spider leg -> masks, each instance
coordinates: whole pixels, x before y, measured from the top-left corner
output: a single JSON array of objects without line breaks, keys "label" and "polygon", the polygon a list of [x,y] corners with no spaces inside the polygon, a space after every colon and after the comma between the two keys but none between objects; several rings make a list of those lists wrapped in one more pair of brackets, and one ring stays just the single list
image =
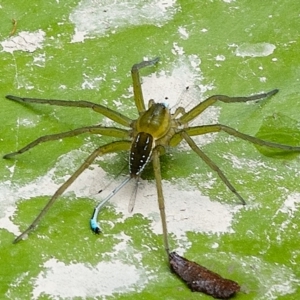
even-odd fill
[{"label": "spider leg", "polygon": [[276,94],[279,90],[277,89],[272,90],[272,91],[265,93],[254,95],[247,97],[231,97],[223,95],[214,95],[208,98],[194,107],[194,108],[189,111],[181,116],[181,117],[177,119],[180,123],[181,124],[186,124],[195,118],[199,115],[207,108],[212,105],[217,101],[220,101],[225,103],[244,102],[252,101],[272,96]]},{"label": "spider leg", "polygon": [[97,157],[108,153],[120,151],[125,150],[129,150],[131,145],[131,141],[116,141],[99,147],[90,155],[88,157],[80,167],[71,175],[67,181],[63,183],[49,200],[45,206],[29,227],[18,236],[14,241],[14,244],[18,242],[22,239],[29,233],[36,228],[37,225],[57,199],[58,197],[62,195],[69,186],[77,179],[80,174],[90,166]]},{"label": "spider leg", "polygon": [[85,108],[89,108],[122,125],[127,126],[125,127],[130,127],[132,120],[124,115],[118,112],[99,104],[94,103],[87,101],[82,100],[76,101],[60,100],[50,99],[28,98],[24,98],[11,95],[7,95],[6,98],[10,100],[22,103],[35,103],[52,105],[59,106],[72,107]]},{"label": "spider leg", "polygon": [[128,130],[112,127],[104,127],[100,125],[96,125],[98,126],[92,126],[79,128],[69,131],[56,134],[54,134],[42,136],[33,141],[24,147],[15,152],[10,153],[3,156],[4,159],[7,159],[19,154],[21,154],[40,144],[45,142],[57,140],[69,137],[73,137],[82,134],[87,133],[104,135],[114,137],[118,137],[124,139],[128,138],[129,134]]},{"label": "spider leg", "polygon": [[137,176],[135,179],[135,186],[131,194],[131,195],[128,205],[128,212],[131,213],[132,213],[134,208],[137,195],[139,183],[140,183],[140,176]]},{"label": "spider leg", "polygon": [[164,245],[167,256],[169,256],[169,249],[168,234],[166,218],[165,209],[164,199],[162,187],[162,181],[160,163],[160,158],[159,160],[160,152],[157,146],[153,151],[152,155],[152,159],[155,178],[156,180],[157,194],[158,198],[158,202],[160,213],[162,224],[163,233]]},{"label": "spider leg", "polygon": [[135,103],[139,113],[140,114],[145,111],[145,106],[141,84],[139,72],[139,70],[145,67],[150,66],[155,64],[159,61],[159,57],[155,58],[155,59],[147,61],[143,61],[139,63],[132,66],[131,72],[133,84],[134,97]]},{"label": "spider leg", "polygon": [[220,178],[225,184],[237,197],[244,206],[246,203],[244,199],[242,197],[237,191],[234,187],[229,181],[219,167],[200,149],[189,135],[184,131],[182,131],[181,134],[182,136],[186,141],[194,152],[196,152],[200,157],[210,168],[216,172]]},{"label": "spider leg", "polygon": [[240,132],[228,126],[219,124],[212,124],[214,125],[209,125],[190,127],[186,129],[185,130],[185,131],[188,135],[193,136],[200,135],[208,133],[217,132],[223,131],[231,135],[242,139],[256,145],[265,146],[267,147],[281,149],[287,151],[291,151],[300,152],[300,146],[293,146],[276,143],[260,139]]}]

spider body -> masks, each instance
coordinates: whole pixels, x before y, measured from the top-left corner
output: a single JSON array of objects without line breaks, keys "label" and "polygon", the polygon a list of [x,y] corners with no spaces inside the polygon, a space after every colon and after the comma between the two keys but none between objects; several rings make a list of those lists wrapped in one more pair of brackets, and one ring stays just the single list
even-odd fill
[{"label": "spider body", "polygon": [[91,221],[91,229],[98,234],[101,230],[97,224],[97,216],[104,204],[122,187],[132,178],[138,179],[146,164],[152,159],[154,174],[156,179],[158,202],[161,215],[165,250],[169,255],[169,246],[163,195],[159,156],[164,153],[167,146],[175,147],[184,139],[191,148],[210,168],[214,170],[227,187],[235,194],[242,204],[246,202],[229,181],[221,170],[193,141],[192,136],[221,131],[233,136],[257,145],[281,149],[285,151],[295,151],[300,152],[300,147],[279,144],[259,139],[242,133],[225,125],[217,124],[188,127],[188,123],[197,117],[206,109],[217,101],[227,103],[252,101],[275,95],[279,91],[276,89],[269,92],[245,97],[230,97],[223,95],[214,95],[199,103],[187,113],[183,107],[177,107],[173,115],[164,103],[156,103],[150,99],[147,110],[145,107],[139,73],[142,68],[156,64],[160,60],[156,58],[149,61],[144,61],[133,66],[131,70],[133,82],[134,99],[139,115],[135,121],[120,113],[102,105],[86,101],[73,101],[33,98],[23,98],[9,95],[5,98],[18,102],[46,104],[51,105],[92,109],[117,123],[127,127],[129,129],[124,129],[116,127],[105,127],[100,125],[84,127],[61,133],[43,136],[17,151],[7,154],[3,158],[9,158],[27,151],[41,143],[79,135],[84,133],[99,134],[119,138],[119,140],[100,146],[91,153],[84,162],[66,182],[62,184],[48,202],[45,207],[32,223],[14,242],[19,241],[37,226],[39,222],[59,196],[79,177],[81,173],[91,165],[97,157],[109,153],[121,151],[129,151],[129,177],[95,208]]},{"label": "spider body", "polygon": [[[284,145],[259,139],[240,132],[225,125],[217,124],[188,127],[188,123],[201,114],[204,110],[218,101],[226,103],[252,101],[275,95],[279,91],[276,89],[269,92],[245,97],[230,97],[223,95],[214,95],[199,103],[187,113],[182,107],[178,107],[172,115],[166,104],[149,101],[148,110],[145,107],[139,74],[140,69],[157,63],[159,58],[149,61],[144,61],[133,66],[131,71],[133,82],[134,99],[139,115],[137,119],[133,120],[118,112],[98,104],[86,101],[72,101],[32,98],[23,98],[9,95],[5,97],[13,101],[25,103],[36,103],[60,106],[92,109],[117,123],[128,128],[106,127],[100,125],[84,127],[65,132],[40,137],[18,151],[7,154],[3,158],[9,158],[27,151],[41,143],[65,138],[87,133],[104,135],[119,138],[119,140],[100,146],[89,155],[84,162],[58,189],[50,199],[46,205],[30,226],[15,239],[14,243],[18,242],[34,229],[56,200],[80,175],[87,168],[92,164],[97,157],[109,153],[121,151],[129,151],[129,176],[104,199],[95,207],[90,223],[91,229],[96,233],[101,233],[100,227],[97,222],[97,218],[100,211],[109,199],[117,193],[132,178],[138,180],[146,164],[152,160],[157,190],[158,205],[160,210],[163,234],[164,246],[171,269],[194,291],[200,291],[221,298],[229,298],[241,289],[235,281],[227,280],[199,265],[184,258],[169,250],[168,234],[162,185],[162,179],[160,167],[160,157],[165,151],[166,146],[176,147],[183,139],[190,147],[219,177],[231,191],[235,194],[243,205],[245,201],[229,181],[221,170],[197,145],[193,140],[192,136],[221,131],[254,144],[262,146],[276,148],[285,151],[293,151],[300,152],[300,147]],[[213,278],[212,282],[209,278]]]},{"label": "spider body", "polygon": [[156,103],[152,100],[153,101],[149,101],[149,108],[144,112],[142,112],[138,119],[131,124],[133,130],[136,129],[135,135],[132,144],[130,152],[130,176],[135,177],[141,173],[145,166],[149,161],[151,157],[152,151],[157,145],[157,141],[163,137],[167,135],[170,130],[171,124],[171,115],[169,110],[164,104],[160,103]]}]

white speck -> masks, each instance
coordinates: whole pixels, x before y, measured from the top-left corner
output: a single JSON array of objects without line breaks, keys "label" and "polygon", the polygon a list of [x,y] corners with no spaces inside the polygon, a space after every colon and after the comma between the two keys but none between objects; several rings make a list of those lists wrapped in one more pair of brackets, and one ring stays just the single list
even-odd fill
[{"label": "white speck", "polygon": [[180,34],[181,38],[185,40],[188,39],[189,35],[189,34],[186,29],[185,27],[180,26],[178,30],[179,34]]},{"label": "white speck", "polygon": [[226,59],[224,55],[218,55],[215,57],[216,61],[225,61],[225,59]]},{"label": "white speck", "polygon": [[219,243],[216,242],[212,244],[211,248],[213,249],[217,249],[219,247]]},{"label": "white speck", "polygon": [[82,89],[93,89],[98,90],[102,81],[105,81],[106,75],[96,77],[92,78],[90,78],[90,76],[84,73],[83,76],[84,76],[84,80],[81,86]]},{"label": "white speck", "polygon": [[43,54],[38,54],[38,55],[33,57],[33,64],[39,67],[44,67],[45,65],[46,57],[45,53],[41,53]]},{"label": "white speck", "polygon": [[258,159],[257,160],[245,158],[238,158],[237,156],[230,154],[224,154],[221,156],[225,159],[229,160],[234,168],[239,169],[241,170],[246,168],[248,169],[255,170],[259,167],[262,167],[269,170],[274,171],[275,174],[277,172],[276,168],[273,168],[269,166],[264,162],[263,162]]},{"label": "white speck", "polygon": [[37,30],[39,31],[31,32],[25,31],[19,32],[18,36],[13,36],[1,42],[2,48],[3,46],[3,51],[7,52],[12,53],[15,51],[20,51],[33,52],[37,49],[41,49],[45,38],[45,32],[41,30]]},{"label": "white speck", "polygon": [[123,105],[122,101],[118,100],[113,100],[113,102],[116,106],[117,107],[121,107]]},{"label": "white speck", "polygon": [[91,38],[94,36],[102,36],[106,34],[113,34],[125,27],[139,25],[148,24],[160,27],[172,19],[177,11],[178,5],[175,5],[177,0],[163,0],[149,1],[139,0],[135,1],[113,0],[82,0],[74,9],[69,18],[75,25],[75,32],[72,39],[72,42],[82,42],[87,37]]},{"label": "white speck", "polygon": [[189,58],[190,63],[193,69],[195,69],[195,71],[199,72],[200,70],[199,65],[200,67],[201,61],[201,59],[196,55],[190,55]]},{"label": "white speck", "polygon": [[261,82],[265,83],[267,80],[267,78],[265,77],[261,77],[259,78],[260,82]]},{"label": "white speck", "polygon": [[252,44],[246,43],[237,47],[236,52],[235,51],[236,56],[245,57],[263,57],[268,56],[272,54],[276,48],[276,46],[272,44],[268,43],[260,43]]},{"label": "white speck", "polygon": [[204,28],[200,30],[200,31],[204,33],[208,31],[208,29]]},{"label": "white speck", "polygon": [[82,89],[93,89],[95,87],[93,83],[94,82],[91,82],[85,79],[81,86]]},{"label": "white speck", "polygon": [[288,214],[289,218],[293,218],[296,211],[299,209],[300,205],[300,194],[295,193],[290,195],[289,195],[287,199],[285,201],[282,206],[279,210],[280,212]]},{"label": "white speck", "polygon": [[276,58],[272,58],[272,62],[273,60],[274,62],[279,60]]},{"label": "white speck", "polygon": [[183,47],[178,46],[178,44],[179,43],[175,42],[174,41],[173,46],[172,50],[171,50],[174,55],[183,55],[184,53]]},{"label": "white speck", "polygon": [[36,126],[37,122],[36,121],[39,121],[40,117],[39,116],[35,116],[35,121],[31,120],[26,118],[22,119],[19,119],[19,125],[21,126],[28,127],[32,127]]}]

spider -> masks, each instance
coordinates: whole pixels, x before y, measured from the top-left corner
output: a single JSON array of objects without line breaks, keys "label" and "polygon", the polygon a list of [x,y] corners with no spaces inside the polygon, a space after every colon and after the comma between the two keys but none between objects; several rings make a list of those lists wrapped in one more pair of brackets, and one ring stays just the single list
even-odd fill
[{"label": "spider", "polygon": [[134,100],[139,115],[137,119],[133,120],[119,112],[113,110],[102,105],[86,101],[72,101],[32,98],[25,98],[9,95],[5,98],[14,101],[24,103],[35,103],[69,107],[86,108],[94,110],[115,122],[128,128],[124,129],[116,127],[107,127],[99,125],[84,127],[65,132],[42,136],[17,151],[5,155],[4,158],[8,159],[27,151],[41,143],[75,136],[85,133],[96,134],[119,138],[119,140],[108,143],[97,148],[88,156],[83,164],[57,190],[30,226],[15,239],[14,243],[19,242],[35,228],[56,200],[80,175],[86,169],[91,165],[98,156],[119,151],[129,151],[129,175],[109,196],[96,206],[90,221],[91,229],[98,234],[101,230],[97,222],[97,218],[101,209],[110,198],[132,178],[138,180],[147,163],[152,160],[157,189],[158,203],[162,222],[164,246],[166,253],[170,255],[169,248],[168,235],[164,202],[160,164],[160,156],[165,153],[165,149],[170,146],[175,147],[184,139],[191,148],[211,169],[215,171],[228,188],[234,193],[242,204],[247,204],[243,198],[229,181],[219,167],[197,146],[192,137],[204,134],[223,131],[231,135],[257,145],[281,149],[285,151],[300,151],[300,147],[285,145],[259,139],[243,133],[225,125],[218,124],[188,127],[188,123],[197,117],[206,109],[217,101],[228,103],[253,101],[275,95],[278,89],[265,93],[244,97],[231,97],[223,95],[214,95],[201,102],[186,113],[184,107],[178,107],[172,115],[166,104],[150,100],[146,109],[143,97],[140,78],[140,69],[157,64],[160,58],[156,58],[133,65],[131,72],[133,82]]}]

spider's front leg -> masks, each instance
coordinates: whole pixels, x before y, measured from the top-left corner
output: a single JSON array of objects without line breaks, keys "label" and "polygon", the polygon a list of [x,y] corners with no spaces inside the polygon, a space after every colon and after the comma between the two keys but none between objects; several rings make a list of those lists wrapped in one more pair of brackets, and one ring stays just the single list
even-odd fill
[{"label": "spider's front leg", "polygon": [[68,100],[45,99],[35,98],[28,98],[15,96],[11,95],[7,95],[6,98],[13,101],[20,103],[29,103],[46,104],[56,106],[72,107],[83,108],[88,108],[93,110],[114,121],[126,127],[130,127],[132,120],[124,115],[120,113],[102,105],[87,101],[83,100],[76,101]]},{"label": "spider's front leg", "polygon": [[246,97],[231,97],[224,95],[214,95],[208,98],[194,107],[194,108],[184,114],[179,118],[177,119],[179,123],[183,125],[186,124],[191,121],[197,117],[205,110],[212,105],[217,101],[220,101],[226,103],[240,103],[257,100],[273,96],[274,95],[280,90],[276,89],[266,93],[258,94]]},{"label": "spider's front leg", "polygon": [[148,66],[154,65],[159,61],[159,57],[157,57],[152,60],[147,61],[143,61],[132,66],[131,72],[133,84],[134,98],[137,109],[139,113],[140,114],[144,112],[146,110],[141,86],[141,82],[139,72],[139,70]]},{"label": "spider's front leg", "polygon": [[[238,197],[242,204],[245,204],[245,200],[240,195],[229,181],[221,170],[195,143],[190,136],[194,136],[223,131],[235,137],[240,138],[249,142],[257,145],[289,151],[300,152],[300,147],[298,146],[285,145],[263,140],[240,132],[228,126],[220,124],[213,124],[211,125],[205,125],[201,126],[187,127],[175,134],[170,141],[170,146],[176,146],[183,138],[187,142],[192,149],[212,170],[216,171],[220,178],[233,193]],[[267,97],[272,96],[279,91],[276,89],[269,92],[248,97],[230,97],[222,95],[215,95],[210,97],[199,104],[176,120],[180,125],[185,124],[195,118],[210,106],[218,100],[227,103],[252,101]]]}]

